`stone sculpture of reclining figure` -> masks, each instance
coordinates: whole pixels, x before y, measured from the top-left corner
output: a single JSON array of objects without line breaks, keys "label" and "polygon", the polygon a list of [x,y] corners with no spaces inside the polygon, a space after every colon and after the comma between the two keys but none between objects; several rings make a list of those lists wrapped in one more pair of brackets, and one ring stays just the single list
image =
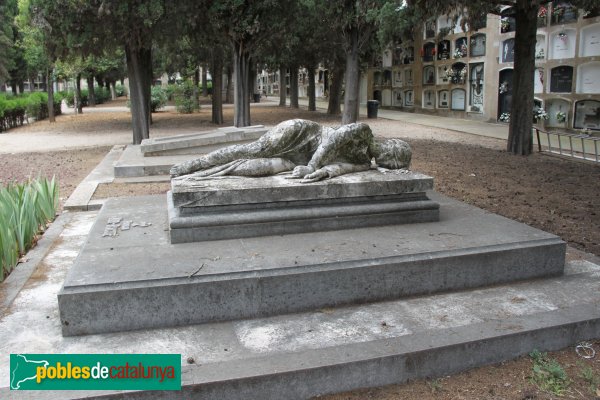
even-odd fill
[{"label": "stone sculpture of reclining figure", "polygon": [[227,175],[256,177],[273,175],[283,172],[292,171],[290,178],[299,179],[303,182],[312,182],[341,175],[370,169],[373,157],[378,166],[389,169],[403,169],[409,167],[412,153],[409,144],[399,139],[376,140],[368,125],[363,123],[355,123],[335,128],[324,127],[312,121],[296,119],[282,122],[252,143],[224,147],[195,159],[173,166],[171,170],[172,177],[191,174],[195,177],[210,177]]}]

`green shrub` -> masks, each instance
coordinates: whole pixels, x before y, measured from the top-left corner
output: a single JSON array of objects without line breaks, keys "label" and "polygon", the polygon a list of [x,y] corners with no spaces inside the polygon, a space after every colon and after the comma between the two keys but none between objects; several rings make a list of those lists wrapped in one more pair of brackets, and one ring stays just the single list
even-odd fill
[{"label": "green shrub", "polygon": [[192,113],[199,108],[198,101],[194,97],[194,85],[191,81],[187,81],[179,85],[178,84],[174,94],[176,109],[179,113]]},{"label": "green shrub", "polygon": [[167,102],[167,93],[159,86],[153,86],[151,89],[151,112],[155,112],[159,109],[163,108]]},{"label": "green shrub", "polygon": [[[69,91],[64,93],[64,99],[66,102],[68,107],[74,108],[74,100],[75,92],[73,91]],[[82,89],[81,92],[81,97],[82,107],[84,107],[88,105],[88,93],[87,89]]]},{"label": "green shrub", "polygon": [[16,183],[10,183],[6,186],[0,186],[0,282],[16,265],[20,256],[25,254],[34,244],[38,234],[46,228],[47,223],[54,219],[58,208],[58,182],[54,177],[50,180],[42,177],[22,184]]},{"label": "green shrub", "polygon": [[178,85],[174,84],[168,84],[165,90],[167,97],[168,100],[171,101],[174,99],[174,95],[177,89]]},{"label": "green shrub", "polygon": [[94,92],[96,99],[96,104],[102,104],[106,102],[111,98],[109,90],[103,87],[96,87],[94,88]]},{"label": "green shrub", "polygon": [[[41,92],[34,92],[32,93],[15,96],[11,95],[0,95],[0,132],[23,125],[27,120],[28,117],[36,120],[41,120],[48,117],[48,107],[47,103],[48,99],[47,93]],[[60,105],[63,96],[58,94],[54,100],[54,105],[55,115],[61,114]]]},{"label": "green shrub", "polygon": [[126,89],[123,85],[119,84],[118,83],[115,87],[116,95],[119,97],[126,95]]}]

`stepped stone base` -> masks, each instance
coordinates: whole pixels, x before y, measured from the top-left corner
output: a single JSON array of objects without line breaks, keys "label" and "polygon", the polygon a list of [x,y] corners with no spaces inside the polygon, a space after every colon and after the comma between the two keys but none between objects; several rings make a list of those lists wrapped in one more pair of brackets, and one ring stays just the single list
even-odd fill
[{"label": "stepped stone base", "polygon": [[68,336],[186,325],[278,315],[349,304],[370,302],[499,284],[526,279],[561,275],[564,267],[565,243],[555,236],[430,192],[431,199],[441,205],[439,222],[397,225],[180,244],[171,244],[164,195],[110,200],[103,207],[83,249],[70,271],[58,296],[63,335]]},{"label": "stepped stone base", "polygon": [[386,225],[437,221],[439,217],[439,205],[428,198],[424,192],[433,188],[433,178],[415,172],[403,173],[392,171],[384,173],[374,170],[353,174],[345,175],[329,180],[307,184],[288,179],[282,175],[260,178],[224,177],[217,179],[195,179],[186,177],[172,179],[172,191],[168,197],[169,219],[171,243],[179,243],[334,230]]}]

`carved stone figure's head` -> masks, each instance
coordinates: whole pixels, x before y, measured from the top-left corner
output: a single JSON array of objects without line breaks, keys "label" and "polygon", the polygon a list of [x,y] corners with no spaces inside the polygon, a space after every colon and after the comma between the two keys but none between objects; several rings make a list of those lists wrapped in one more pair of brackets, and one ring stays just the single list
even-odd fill
[{"label": "carved stone figure's head", "polygon": [[409,168],[412,155],[412,151],[409,144],[399,139],[389,139],[381,140],[375,139],[369,150],[371,154],[375,159],[377,165],[384,168],[391,169]]}]

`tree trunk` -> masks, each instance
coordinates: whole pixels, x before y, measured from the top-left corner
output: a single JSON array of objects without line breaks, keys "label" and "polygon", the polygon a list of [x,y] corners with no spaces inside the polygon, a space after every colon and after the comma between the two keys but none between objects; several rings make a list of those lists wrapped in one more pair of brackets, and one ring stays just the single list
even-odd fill
[{"label": "tree trunk", "polygon": [[[211,70],[212,80],[212,122],[219,125],[223,123],[222,90],[223,60],[220,54],[216,55],[213,55]],[[203,72],[203,76],[205,75]]]},{"label": "tree trunk", "polygon": [[151,76],[151,49],[133,49],[127,44],[125,48],[130,91],[129,92],[130,99],[133,134],[133,144],[140,144],[142,140],[149,137],[150,110],[149,106],[150,102]]},{"label": "tree trunk", "polygon": [[47,97],[48,105],[47,103],[48,109],[48,118],[50,123],[55,122],[54,98],[54,85],[53,87],[52,69],[48,68],[46,76],[47,78],[46,83],[48,96]]},{"label": "tree trunk", "polygon": [[308,76],[308,111],[316,111],[316,94],[315,71],[315,67],[311,65],[307,66]]},{"label": "tree trunk", "polygon": [[76,78],[76,83],[75,98],[74,100],[75,104],[76,114],[81,114],[83,105],[82,106],[81,87],[81,74],[78,74]]},{"label": "tree trunk", "polygon": [[332,68],[331,80],[331,84],[328,90],[328,95],[329,97],[327,114],[334,115],[341,115],[341,101],[340,101],[344,70],[339,63],[335,63]]},{"label": "tree trunk", "polygon": [[111,83],[110,81],[110,86],[111,100],[113,100],[113,101],[117,99],[116,90],[116,85],[114,81],[112,81]]},{"label": "tree trunk", "polygon": [[234,43],[234,121],[234,126],[238,127],[251,126],[250,113],[250,103],[249,78],[250,68],[249,55],[245,49],[244,44],[238,43]]},{"label": "tree trunk", "polygon": [[232,93],[232,75],[233,75],[231,67],[227,67],[227,80],[226,95],[225,102],[229,104],[233,101],[231,101]]},{"label": "tree trunk", "polygon": [[299,108],[298,97],[299,93],[298,92],[298,66],[290,66],[290,108]]},{"label": "tree trunk", "polygon": [[194,71],[193,78],[193,89],[194,107],[197,111],[199,108],[199,97],[200,75],[200,71],[198,66],[197,66]]},{"label": "tree trunk", "polygon": [[[203,65],[202,63],[202,94],[203,98],[208,96],[208,91],[207,74],[207,70],[208,66],[205,62]],[[213,78],[213,89],[214,87],[214,76]],[[222,70],[222,65],[221,68]]]},{"label": "tree trunk", "polygon": [[280,99],[279,106],[284,107],[286,106],[287,89],[286,80],[286,68],[282,67],[280,67],[279,82],[279,95]]},{"label": "tree trunk", "polygon": [[344,109],[342,117],[342,124],[348,124],[356,122],[358,119],[359,93],[359,80],[360,76],[359,63],[358,34],[358,29],[355,28],[350,31],[350,45],[346,55],[345,91],[344,98]]},{"label": "tree trunk", "polygon": [[534,90],[535,53],[537,25],[537,12],[539,5],[539,1],[517,0],[516,5],[516,15],[515,48],[513,84],[514,89],[513,94],[507,146],[507,151],[521,155],[530,155],[533,149],[533,137],[532,132],[533,122]]},{"label": "tree trunk", "polygon": [[94,107],[96,104],[95,97],[94,84],[94,80],[93,76],[88,76],[87,78],[88,92],[88,106]]}]

